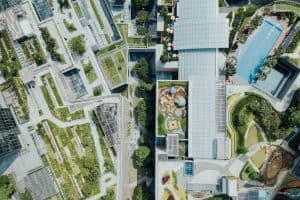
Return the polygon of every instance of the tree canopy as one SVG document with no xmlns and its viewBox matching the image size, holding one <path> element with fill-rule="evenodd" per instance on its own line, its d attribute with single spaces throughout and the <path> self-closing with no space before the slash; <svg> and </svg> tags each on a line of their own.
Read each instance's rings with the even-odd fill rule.
<svg viewBox="0 0 300 200">
<path fill-rule="evenodd" d="M 69 46 L 72 51 L 80 55 L 81 55 L 86 52 L 85 45 L 84 36 L 82 35 L 78 35 L 80 36 L 73 37 L 68 43 Z"/>
<path fill-rule="evenodd" d="M 134 190 L 133 196 L 132 199 L 135 200 L 147 200 L 149 199 L 149 195 L 146 191 L 144 187 L 141 185 L 137 185 Z"/>
<path fill-rule="evenodd" d="M 0 199 L 10 199 L 10 198 L 14 193 L 16 191 L 14 185 L 11 181 L 7 175 L 2 175 L 4 176 L 0 176 Z"/>
<path fill-rule="evenodd" d="M 135 65 L 132 70 L 133 73 L 136 74 L 139 79 L 147 83 L 151 82 L 151 71 L 150 67 L 148 63 L 145 59 L 142 59 L 138 61 Z"/>
<path fill-rule="evenodd" d="M 136 7 L 139 9 L 143 7 L 147 7 L 149 4 L 149 0 L 133 0 L 133 3 L 135 6 Z"/>
<path fill-rule="evenodd" d="M 136 164 L 138 167 L 142 167 L 144 164 L 144 162 L 148 157 L 150 153 L 150 149 L 146 146 L 140 146 L 137 150 L 136 148 L 135 154 L 135 158 Z"/>
<path fill-rule="evenodd" d="M 139 125 L 144 126 L 146 126 L 147 116 L 147 108 L 145 100 L 140 100 L 134 110 L 134 112 L 135 118 Z"/>
</svg>

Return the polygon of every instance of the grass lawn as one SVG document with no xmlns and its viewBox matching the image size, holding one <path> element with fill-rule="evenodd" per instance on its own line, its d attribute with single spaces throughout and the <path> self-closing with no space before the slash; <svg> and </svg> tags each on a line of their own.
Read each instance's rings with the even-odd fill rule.
<svg viewBox="0 0 300 200">
<path fill-rule="evenodd" d="M 263 148 L 260 150 L 251 157 L 251 159 L 254 165 L 259 169 L 262 167 L 265 162 L 266 154 L 266 150 L 267 149 Z"/>
<path fill-rule="evenodd" d="M 125 59 L 123 54 L 122 51 L 119 51 L 117 52 L 113 55 L 115 63 L 117 67 L 118 71 L 121 76 L 124 82 L 127 78 L 127 66 L 126 68 L 127 64 L 126 59 Z"/>
<path fill-rule="evenodd" d="M 248 133 L 246 134 L 245 141 L 245 147 L 247 147 L 247 148 L 252 145 L 255 144 L 256 144 L 263 141 L 263 137 L 262 137 L 261 133 L 254 123 L 252 123 L 248 129 Z"/>
<path fill-rule="evenodd" d="M 108 79 L 111 83 L 114 86 L 120 84 L 122 81 L 120 77 L 116 67 L 111 56 L 107 56 L 109 57 L 105 57 L 102 61 L 102 66 L 106 75 Z"/>
<path fill-rule="evenodd" d="M 83 64 L 83 68 L 86 76 L 89 82 L 91 83 L 97 79 L 97 75 L 96 75 L 95 71 L 91 62 L 87 63 L 89 64 Z"/>
<path fill-rule="evenodd" d="M 78 18 L 82 18 L 83 16 L 83 14 L 78 3 L 79 2 L 75 2 L 73 3 L 74 9 L 75 11 L 78 17 Z"/>
<path fill-rule="evenodd" d="M 276 8 L 277 10 L 288 11 L 292 11 L 298 14 L 299 16 L 300 14 L 300 6 L 293 5 L 292 3 L 288 3 L 280 2 L 281 3 L 276 3 Z"/>
<path fill-rule="evenodd" d="M 59 106 L 62 106 L 63 104 L 61 97 L 58 91 L 54 81 L 51 75 L 49 74 L 47 77 L 48 82 L 53 92 L 57 102 Z"/>
<path fill-rule="evenodd" d="M 262 178 L 262 177 L 259 173 L 255 171 L 251 165 L 250 165 L 248 161 L 243 168 L 241 172 L 241 176 L 240 174 L 241 179 L 245 181 L 250 180 L 261 180 Z"/>
</svg>

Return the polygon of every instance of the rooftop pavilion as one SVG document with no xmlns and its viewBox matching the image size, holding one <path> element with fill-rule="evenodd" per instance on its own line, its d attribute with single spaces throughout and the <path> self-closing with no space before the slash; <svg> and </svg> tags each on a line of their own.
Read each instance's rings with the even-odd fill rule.
<svg viewBox="0 0 300 200">
<path fill-rule="evenodd" d="M 177 12 L 179 17 L 179 21 L 175 23 L 174 34 L 174 46 L 179 52 L 179 67 L 178 72 L 179 80 L 189 80 L 189 100 L 188 105 L 189 109 L 188 116 L 188 141 L 188 156 L 193 158 L 208 159 L 227 159 L 228 157 L 226 149 L 228 145 L 226 138 L 226 109 L 225 81 L 223 76 L 218 75 L 218 48 L 228 48 L 229 26 L 228 28 L 229 21 L 218 15 L 218 0 L 182 0 L 177 2 Z"/>
</svg>

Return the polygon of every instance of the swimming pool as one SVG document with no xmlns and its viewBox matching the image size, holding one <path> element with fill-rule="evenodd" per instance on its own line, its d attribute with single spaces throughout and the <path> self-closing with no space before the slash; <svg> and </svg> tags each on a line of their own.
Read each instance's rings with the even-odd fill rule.
<svg viewBox="0 0 300 200">
<path fill-rule="evenodd" d="M 270 18 L 265 18 L 262 24 L 254 34 L 250 36 L 245 44 L 242 48 L 237 57 L 237 65 L 236 69 L 237 73 L 237 79 L 242 82 L 247 83 L 252 83 L 255 81 L 255 77 L 264 63 L 271 50 L 283 31 L 281 25 L 276 22 Z"/>
</svg>

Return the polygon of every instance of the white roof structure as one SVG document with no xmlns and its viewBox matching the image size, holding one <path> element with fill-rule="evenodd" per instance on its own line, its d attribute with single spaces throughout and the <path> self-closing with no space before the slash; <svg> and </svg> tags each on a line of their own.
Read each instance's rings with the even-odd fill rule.
<svg viewBox="0 0 300 200">
<path fill-rule="evenodd" d="M 238 179 L 234 178 L 229 178 L 223 177 L 222 180 L 222 190 L 223 194 L 227 194 L 229 196 L 233 198 L 237 198 L 238 196 Z"/>
<path fill-rule="evenodd" d="M 217 68 L 217 64 L 218 48 L 227 48 L 229 32 L 228 20 L 223 18 L 218 15 L 218 0 L 181 0 L 177 4 L 179 20 L 175 25 L 174 34 L 174 46 L 179 52 L 179 80 L 189 80 L 189 88 L 188 139 L 188 156 L 193 158 L 210 159 L 226 159 L 225 149 L 219 149 L 227 147 L 225 138 L 226 134 L 226 107 L 225 84 L 224 77 L 218 77 Z"/>
<path fill-rule="evenodd" d="M 179 153 L 179 135 L 177 134 L 168 134 L 166 139 L 167 147 L 166 149 L 167 151 L 168 156 L 173 157 L 177 157 Z"/>
</svg>

